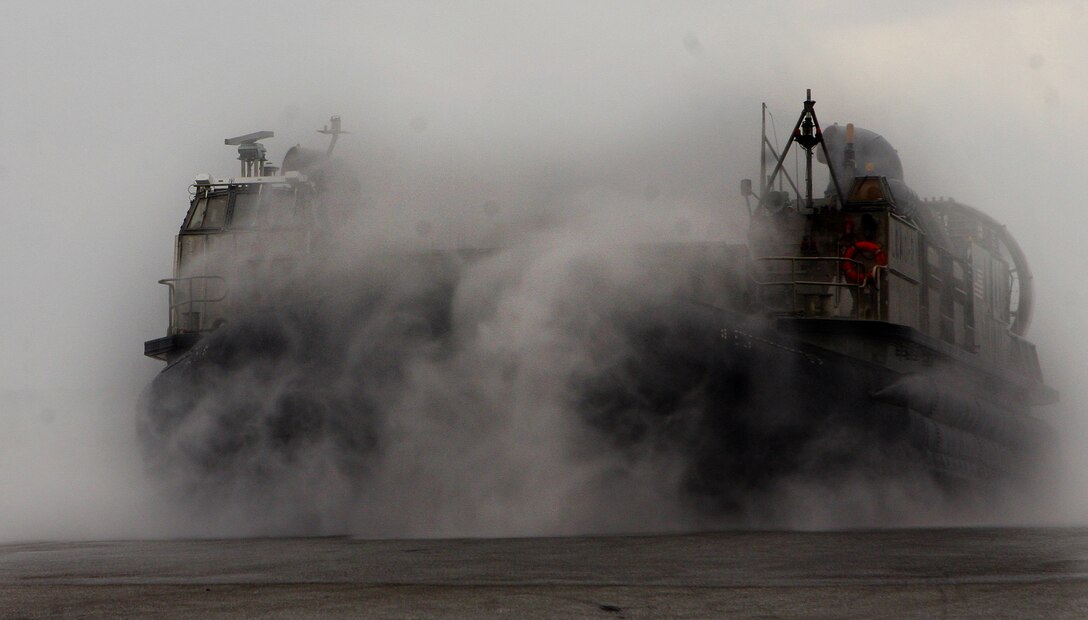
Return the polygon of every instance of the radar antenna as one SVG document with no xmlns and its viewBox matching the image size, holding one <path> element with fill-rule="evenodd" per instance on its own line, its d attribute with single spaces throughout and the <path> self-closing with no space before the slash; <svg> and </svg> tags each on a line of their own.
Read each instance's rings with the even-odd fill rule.
<svg viewBox="0 0 1088 620">
<path fill-rule="evenodd" d="M 340 134 L 349 134 L 350 132 L 341 130 L 341 119 L 339 115 L 335 115 L 330 118 L 330 124 L 323 127 L 325 128 L 316 131 L 321 134 L 332 135 L 331 140 L 326 153 L 326 157 L 331 156 Z"/>
<path fill-rule="evenodd" d="M 224 144 L 230 146 L 238 146 L 238 158 L 241 162 L 241 176 L 259 176 L 265 168 L 266 150 L 264 146 L 256 141 L 274 137 L 274 131 L 260 131 L 231 138 L 225 139 Z"/>
</svg>

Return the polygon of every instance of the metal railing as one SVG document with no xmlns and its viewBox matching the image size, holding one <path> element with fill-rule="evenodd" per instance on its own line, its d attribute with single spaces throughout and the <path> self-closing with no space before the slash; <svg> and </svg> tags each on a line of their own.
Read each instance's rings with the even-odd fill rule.
<svg viewBox="0 0 1088 620">
<path fill-rule="evenodd" d="M 224 301 L 228 293 L 225 278 L 218 276 L 207 275 L 176 278 L 159 279 L 158 283 L 168 286 L 170 290 L 169 321 L 170 319 L 169 335 L 187 332 L 200 332 L 211 331 L 214 327 L 205 327 L 201 324 L 208 316 L 208 304 Z M 209 282 L 216 281 L 222 285 L 222 294 L 217 297 L 208 297 Z M 204 297 L 195 298 L 193 294 L 194 282 L 204 283 Z M 179 286 L 185 286 L 185 299 L 178 301 L 179 293 Z M 183 326 L 181 319 L 182 316 L 188 317 Z M 181 307 L 187 307 L 187 311 L 181 312 Z M 194 310 L 199 303 L 199 311 Z"/>
<path fill-rule="evenodd" d="M 820 316 L 850 318 L 880 318 L 883 299 L 880 284 L 882 271 L 888 268 L 879 265 L 867 270 L 865 264 L 856 260 L 840 257 L 817 257 L 775 256 L 756 259 L 757 263 L 767 267 L 784 263 L 788 264 L 788 268 L 779 269 L 767 268 L 758 271 L 766 275 L 778 277 L 782 279 L 760 280 L 757 275 L 753 275 L 761 304 L 771 311 L 801 316 Z M 845 264 L 851 265 L 855 273 L 866 274 L 861 283 L 848 281 L 843 274 Z M 850 304 L 848 308 L 844 308 L 842 291 L 850 292 Z"/>
</svg>

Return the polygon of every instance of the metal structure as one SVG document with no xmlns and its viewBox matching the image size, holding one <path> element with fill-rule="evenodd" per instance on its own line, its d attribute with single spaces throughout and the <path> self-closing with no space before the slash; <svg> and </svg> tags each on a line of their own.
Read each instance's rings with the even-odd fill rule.
<svg viewBox="0 0 1088 620">
<path fill-rule="evenodd" d="M 799 474 L 831 476 L 847 467 L 872 473 L 921 472 L 940 480 L 976 483 L 1016 477 L 1030 471 L 1049 445 L 1049 427 L 1034 415 L 1034 407 L 1056 401 L 1058 394 L 1044 383 L 1034 344 L 1024 339 L 1033 309 L 1031 272 L 1022 251 L 1005 228 L 976 209 L 951 201 L 921 201 L 904 182 L 897 152 L 879 135 L 852 125 L 821 127 L 810 92 L 781 153 L 767 140 L 764 104 L 758 193 L 749 179 L 741 183 L 746 200 L 756 197 L 746 244 L 656 244 L 633 252 L 651 280 L 671 282 L 675 294 L 665 301 L 622 286 L 600 298 L 630 299 L 625 308 L 582 309 L 604 324 L 623 347 L 602 352 L 594 373 L 570 380 L 571 402 L 587 423 L 620 444 L 677 445 L 690 464 L 685 488 L 729 507 L 739 493 Z M 307 270 L 326 244 L 331 155 L 342 129 L 338 116 L 318 132 L 331 137 L 324 152 L 292 147 L 277 174 L 268 174 L 262 131 L 226 140 L 240 149 L 241 178 L 198 177 L 176 245 L 174 277 L 160 281 L 170 288 L 168 334 L 145 344 L 145 353 L 169 364 L 150 389 L 151 436 L 160 448 L 197 408 L 219 402 L 220 374 L 255 357 L 276 360 L 291 354 L 315 386 L 339 370 L 322 362 L 350 357 L 341 327 L 365 322 L 386 290 L 398 290 L 397 313 L 412 329 L 387 335 L 389 343 L 424 336 L 426 348 L 457 345 L 449 333 L 458 272 L 487 252 L 429 251 L 388 257 L 368 274 L 348 274 L 372 286 L 336 287 L 342 303 L 324 304 L 333 287 L 315 291 Z M 309 432 L 340 432 L 336 442 L 363 450 L 374 445 L 379 405 L 366 400 L 364 388 L 372 376 L 401 377 L 399 350 L 385 350 L 382 333 L 367 332 L 367 346 L 379 352 L 350 367 L 351 398 L 330 401 L 323 388 L 274 407 L 268 417 L 293 423 L 267 436 L 277 450 Z M 256 439 L 213 440 L 200 466 L 230 459 Z M 804 192 L 783 168 L 794 146 L 805 152 Z M 821 197 L 814 193 L 814 155 L 827 166 L 829 182 Z M 239 410 L 223 406 L 220 426 L 234 428 Z M 571 339 L 591 346 L 610 340 L 579 333 Z M 395 281 L 409 272 L 420 276 L 404 288 Z M 279 332 L 287 321 L 296 327 L 289 339 Z M 297 347 L 284 353 L 283 340 Z M 767 153 L 775 157 L 769 175 Z"/>
<path fill-rule="evenodd" d="M 928 466 L 947 475 L 975 479 L 1023 472 L 1047 449 L 1048 425 L 1031 415 L 1034 406 L 1056 402 L 1058 393 L 1044 385 L 1035 346 L 1024 338 L 1033 312 L 1031 271 L 1023 252 L 1004 226 L 977 209 L 949 200 L 921 200 L 904 184 L 897 154 L 881 136 L 852 126 L 821 128 L 810 92 L 790 138 L 768 177 L 763 177 L 748 239 L 754 262 L 750 271 L 758 312 L 769 320 L 766 340 L 785 341 L 818 357 L 836 356 L 838 368 L 857 385 L 845 390 L 871 411 L 903 412 L 924 430 L 912 443 Z M 789 150 L 795 145 L 805 151 L 806 169 L 805 193 L 794 198 L 773 188 Z M 829 183 L 823 197 L 813 196 L 812 155 L 818 147 L 828 165 Z M 750 195 L 751 182 L 743 182 L 742 193 Z M 769 148 L 764 122 L 763 152 Z M 842 389 L 831 382 L 824 389 Z M 859 147 L 857 134 L 867 137 Z"/>
<path fill-rule="evenodd" d="M 145 342 L 145 355 L 170 362 L 187 352 L 203 335 L 225 326 L 232 318 L 277 302 L 268 289 L 284 286 L 291 268 L 310 257 L 318 227 L 314 214 L 321 193 L 319 184 L 298 169 L 282 170 L 268 163 L 266 147 L 258 141 L 274 137 L 273 131 L 259 131 L 223 140 L 226 146 L 237 146 L 241 176 L 216 178 L 208 174 L 197 175 L 191 188 L 191 201 L 175 243 L 174 276 L 158 281 L 169 288 L 169 322 L 166 336 Z M 306 168 L 317 171 L 330 156 L 342 131 L 340 117 L 334 115 L 320 133 L 332 136 L 325 154 L 307 159 Z"/>
</svg>

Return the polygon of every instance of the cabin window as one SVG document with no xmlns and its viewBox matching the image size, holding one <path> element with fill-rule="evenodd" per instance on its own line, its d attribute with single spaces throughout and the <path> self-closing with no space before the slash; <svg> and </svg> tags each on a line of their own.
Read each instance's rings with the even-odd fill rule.
<svg viewBox="0 0 1088 620">
<path fill-rule="evenodd" d="M 231 229 L 249 229 L 253 228 L 270 229 L 292 227 L 296 225 L 296 192 L 290 188 L 275 188 L 264 186 L 265 187 L 252 188 L 247 192 L 237 192 L 234 196 L 234 201 L 231 213 Z"/>
<path fill-rule="evenodd" d="M 205 194 L 198 197 L 189 220 L 186 224 L 185 228 L 190 230 L 197 229 L 222 228 L 225 223 L 227 207 L 227 195 L 209 195 Z"/>
<path fill-rule="evenodd" d="M 875 177 L 867 177 L 856 181 L 851 190 L 849 200 L 854 201 L 872 202 L 881 201 L 886 199 L 880 179 Z"/>
<path fill-rule="evenodd" d="M 232 228 L 251 228 L 256 224 L 258 208 L 259 195 L 255 193 L 236 193 L 231 219 L 231 224 Z"/>
</svg>

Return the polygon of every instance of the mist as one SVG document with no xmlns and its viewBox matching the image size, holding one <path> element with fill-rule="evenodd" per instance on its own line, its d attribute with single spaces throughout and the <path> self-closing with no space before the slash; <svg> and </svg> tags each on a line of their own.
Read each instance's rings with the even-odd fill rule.
<svg viewBox="0 0 1088 620">
<path fill-rule="evenodd" d="M 1088 134 L 1077 113 L 1088 92 L 1084 6 L 1074 2 L 938 5 L 786 3 L 776 8 L 723 8 L 715 3 L 512 6 L 502 3 L 261 5 L 158 7 L 119 2 L 91 7 L 31 3 L 10 5 L 0 73 L 7 89 L 0 103 L 0 170 L 9 233 L 0 250 L 8 292 L 0 334 L 0 410 L 6 431 L 0 441 L 0 539 L 85 538 L 297 531 L 393 535 L 526 534 L 678 529 L 707 525 L 667 500 L 680 466 L 664 450 L 624 456 L 631 468 L 616 474 L 614 455 L 585 449 L 592 438 L 561 417 L 563 390 L 530 372 L 517 384 L 525 401 L 487 402 L 502 374 L 491 355 L 527 356 L 542 348 L 524 339 L 549 336 L 547 364 L 573 367 L 584 352 L 546 324 L 546 313 L 565 299 L 592 298 L 594 274 L 635 287 L 645 282 L 622 253 L 601 250 L 629 240 L 738 241 L 748 223 L 738 179 L 758 176 L 759 104 L 768 102 L 782 143 L 809 87 L 823 124 L 853 122 L 883 134 L 899 151 L 909 183 L 921 196 L 949 196 L 982 209 L 1008 225 L 1032 262 L 1038 304 L 1029 338 L 1038 345 L 1045 378 L 1062 392 L 1062 403 L 1043 413 L 1059 431 L 1067 461 L 1055 503 L 1015 515 L 1023 520 L 1082 524 L 1088 516 L 1082 370 L 1088 331 L 1080 320 L 1088 286 L 1074 271 L 1088 218 L 1079 207 L 1080 146 Z M 363 489 L 329 475 L 315 488 L 310 474 L 330 471 L 319 449 L 291 470 L 281 498 L 256 495 L 203 523 L 170 498 L 139 445 L 135 404 L 161 365 L 140 355 L 140 344 L 166 330 L 166 290 L 154 282 L 171 274 L 172 245 L 195 173 L 232 174 L 238 165 L 222 138 L 267 128 L 277 132 L 268 145 L 275 161 L 293 144 L 320 146 L 317 130 L 334 113 L 349 131 L 337 148 L 359 173 L 365 218 L 358 241 L 440 248 L 488 243 L 489 230 L 520 240 L 514 248 L 459 275 L 455 314 L 466 328 L 491 325 L 498 333 L 473 333 L 457 359 L 439 359 L 421 348 L 404 369 L 404 396 L 388 413 L 397 442 L 385 458 L 395 464 Z M 880 525 L 883 517 L 860 492 L 857 521 L 812 512 L 809 486 L 755 521 L 805 527 Z M 414 412 L 454 410 L 458 397 L 469 398 L 494 441 L 467 455 L 446 451 L 418 462 L 412 458 L 440 436 L 454 445 L 469 446 L 473 429 Z M 312 499 L 316 517 L 284 509 L 261 521 L 260 501 L 288 507 Z M 474 510 L 443 514 L 439 498 L 452 488 Z M 928 491 L 906 485 L 875 504 Z M 609 497 L 608 489 L 641 490 L 643 494 Z M 493 463 L 515 464 L 504 479 Z M 467 396 L 442 390 L 468 384 Z M 422 482 L 456 480 L 454 487 Z"/>
</svg>

